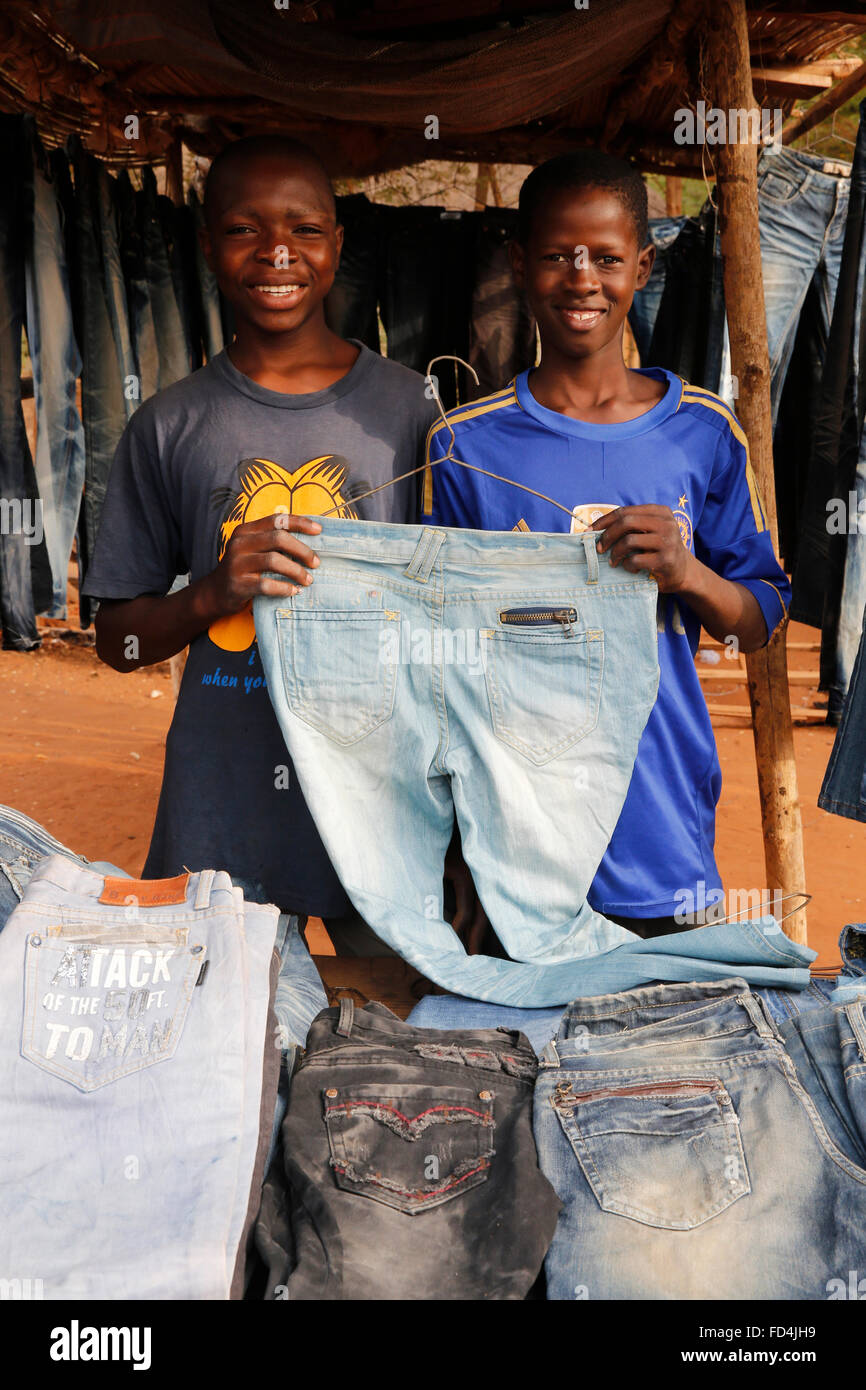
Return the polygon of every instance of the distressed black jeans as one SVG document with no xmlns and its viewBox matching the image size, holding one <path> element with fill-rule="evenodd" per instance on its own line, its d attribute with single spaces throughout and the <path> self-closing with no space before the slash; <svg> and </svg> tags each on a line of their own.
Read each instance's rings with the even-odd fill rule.
<svg viewBox="0 0 866 1390">
<path fill-rule="evenodd" d="M 301 1300 L 517 1300 L 528 1296 L 554 1232 L 561 1203 L 540 1170 L 530 1122 L 537 1062 L 524 1035 L 505 1029 L 446 1031 L 411 1027 L 377 1002 L 359 1010 L 346 998 L 338 1007 L 323 1010 L 312 1024 L 305 1054 L 295 1072 L 282 1131 L 282 1150 L 269 1173 L 256 1232 L 256 1246 L 270 1269 L 265 1298 Z"/>
</svg>

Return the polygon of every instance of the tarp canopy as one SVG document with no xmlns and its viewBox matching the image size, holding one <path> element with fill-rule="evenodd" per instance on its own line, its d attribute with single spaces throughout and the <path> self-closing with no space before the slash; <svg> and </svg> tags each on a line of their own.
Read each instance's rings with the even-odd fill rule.
<svg viewBox="0 0 866 1390">
<path fill-rule="evenodd" d="M 34 111 L 49 144 L 77 129 L 91 150 L 117 162 L 141 163 L 162 156 L 176 135 L 199 153 L 213 153 L 229 139 L 251 131 L 291 130 L 317 147 L 333 175 L 365 174 L 432 157 L 498 162 L 529 162 L 577 144 L 600 143 L 649 167 L 698 174 L 704 162 L 698 147 L 677 145 L 675 112 L 707 98 L 700 24 L 708 0 L 589 0 L 579 9 L 572 0 L 460 0 L 357 0 L 353 3 L 253 0 L 63 0 L 30 4 L 11 1 L 0 14 L 0 106 Z M 788 113 L 797 97 L 817 95 L 854 65 L 826 59 L 848 40 L 866 32 L 866 10 L 841 11 L 815 0 L 753 0 L 748 9 L 755 101 Z"/>
</svg>

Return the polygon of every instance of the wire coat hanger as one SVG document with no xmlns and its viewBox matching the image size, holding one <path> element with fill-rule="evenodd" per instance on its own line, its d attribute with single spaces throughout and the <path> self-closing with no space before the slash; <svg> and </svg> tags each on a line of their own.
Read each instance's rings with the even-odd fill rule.
<svg viewBox="0 0 866 1390">
<path fill-rule="evenodd" d="M 438 383 L 431 373 L 432 366 L 439 361 L 448 360 L 460 363 L 471 373 L 477 386 L 480 379 L 472 366 L 456 355 L 444 354 L 430 360 L 424 380 L 431 390 L 439 412 L 450 436 L 450 442 L 448 450 L 442 459 L 433 459 L 351 499 L 352 503 L 365 499 L 406 479 L 446 461 L 453 462 L 459 466 L 484 475 L 546 501 L 572 518 L 573 514 L 571 509 L 539 491 L 475 465 L 471 465 L 460 459 L 453 452 L 456 442 L 454 431 L 445 411 L 438 389 Z M 326 517 L 344 509 L 344 503 L 318 515 Z"/>
</svg>

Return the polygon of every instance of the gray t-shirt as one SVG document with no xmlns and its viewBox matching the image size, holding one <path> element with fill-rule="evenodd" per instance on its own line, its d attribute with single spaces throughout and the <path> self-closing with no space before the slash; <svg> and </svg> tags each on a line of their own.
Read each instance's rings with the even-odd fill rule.
<svg viewBox="0 0 866 1390">
<path fill-rule="evenodd" d="M 338 506 L 336 514 L 404 524 L 417 519 L 420 474 L 355 503 L 353 497 L 423 463 L 426 433 L 437 414 L 420 375 L 363 347 L 356 363 L 342 379 L 320 392 L 292 396 L 266 389 L 240 373 L 223 351 L 202 369 L 143 403 L 129 422 L 114 459 L 94 554 L 82 591 L 95 598 L 122 599 L 168 592 L 176 575 L 189 571 L 193 582 L 214 569 L 235 526 L 287 508 L 297 514 L 316 515 Z M 162 877 L 207 867 L 226 870 L 241 881 L 252 899 L 275 902 L 285 911 L 339 917 L 351 907 L 335 874 L 303 798 L 267 692 L 250 611 L 218 622 L 192 642 L 166 747 L 164 777 L 144 877 Z"/>
</svg>

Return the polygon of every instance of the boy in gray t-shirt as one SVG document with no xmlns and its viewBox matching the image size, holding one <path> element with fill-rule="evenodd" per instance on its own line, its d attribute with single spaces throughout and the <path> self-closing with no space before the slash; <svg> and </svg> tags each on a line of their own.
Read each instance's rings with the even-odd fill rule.
<svg viewBox="0 0 866 1390">
<path fill-rule="evenodd" d="M 204 250 L 236 319 L 236 339 L 205 367 L 144 403 L 130 420 L 114 460 L 93 560 L 83 591 L 101 601 L 95 628 L 99 656 L 119 672 L 162 661 L 189 645 L 189 656 L 167 742 L 163 783 L 144 877 L 165 877 L 206 867 L 225 869 L 244 884 L 249 896 L 297 913 L 339 918 L 351 911 L 304 801 L 269 699 L 255 639 L 250 602 L 256 594 L 291 594 L 313 579 L 318 559 L 299 537 L 321 529 L 310 517 L 322 513 L 393 522 L 416 521 L 416 477 L 354 503 L 352 498 L 422 464 L 425 435 L 436 414 L 421 376 L 329 331 L 322 303 L 334 279 L 343 239 L 328 178 L 313 152 L 279 136 L 238 141 L 213 162 L 206 189 Z M 189 571 L 189 586 L 169 595 L 175 575 Z"/>
</svg>

